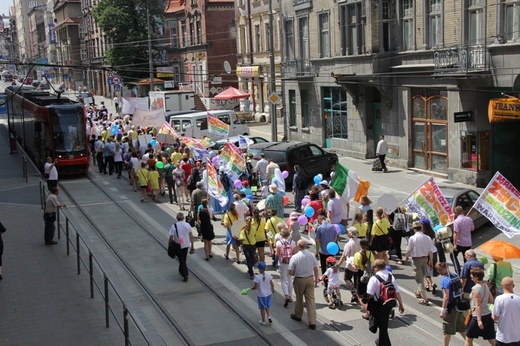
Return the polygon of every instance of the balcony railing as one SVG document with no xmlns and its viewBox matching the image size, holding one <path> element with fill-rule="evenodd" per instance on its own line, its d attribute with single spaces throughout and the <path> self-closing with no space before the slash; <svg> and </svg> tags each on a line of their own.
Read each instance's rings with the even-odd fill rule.
<svg viewBox="0 0 520 346">
<path fill-rule="evenodd" d="M 312 0 L 293 0 L 293 6 L 295 11 L 312 8 Z"/>
<path fill-rule="evenodd" d="M 487 56 L 487 47 L 484 45 L 472 45 L 470 46 L 464 46 L 448 48 L 436 49 L 434 52 L 434 68 L 436 73 L 446 73 L 450 72 L 457 73 L 463 73 L 481 71 L 487 71 L 489 67 Z"/>
<path fill-rule="evenodd" d="M 319 65 L 315 65 L 309 60 L 291 60 L 289 61 L 285 61 L 281 63 L 282 67 L 282 77 L 285 78 L 311 77 L 315 76 L 319 71 L 320 67 Z"/>
</svg>

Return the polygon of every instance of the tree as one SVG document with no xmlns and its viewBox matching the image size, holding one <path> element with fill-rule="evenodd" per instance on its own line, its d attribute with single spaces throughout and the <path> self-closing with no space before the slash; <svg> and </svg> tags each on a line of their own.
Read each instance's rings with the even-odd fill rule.
<svg viewBox="0 0 520 346">
<path fill-rule="evenodd" d="M 159 35 L 159 25 L 163 22 L 164 11 L 162 0 L 102 0 L 93 7 L 92 14 L 98 26 L 107 37 L 112 46 L 106 50 L 105 56 L 109 65 L 113 67 L 124 80 L 125 84 L 149 77 L 148 29 L 147 24 L 147 14 L 149 14 L 153 62 L 160 53 L 157 47 Z"/>
</svg>

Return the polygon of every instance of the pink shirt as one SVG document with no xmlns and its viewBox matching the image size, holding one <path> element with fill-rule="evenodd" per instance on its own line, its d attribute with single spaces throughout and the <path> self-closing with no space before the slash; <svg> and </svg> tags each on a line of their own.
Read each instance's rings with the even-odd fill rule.
<svg viewBox="0 0 520 346">
<path fill-rule="evenodd" d="M 458 239 L 456 245 L 465 247 L 472 246 L 472 242 L 471 233 L 475 227 L 471 218 L 464 215 L 460 215 L 453 221 L 453 229 L 455 233 L 458 233 Z"/>
</svg>

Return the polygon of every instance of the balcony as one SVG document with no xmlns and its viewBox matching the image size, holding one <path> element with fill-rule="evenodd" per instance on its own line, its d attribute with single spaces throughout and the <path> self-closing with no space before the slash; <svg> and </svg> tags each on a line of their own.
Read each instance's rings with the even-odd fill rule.
<svg viewBox="0 0 520 346">
<path fill-rule="evenodd" d="M 307 9 L 311 9 L 312 7 L 312 0 L 293 0 L 293 7 L 295 11 L 297 11 Z"/>
<path fill-rule="evenodd" d="M 444 74 L 448 73 L 453 74 L 464 74 L 474 72 L 485 72 L 489 70 L 488 56 L 488 51 L 486 45 L 473 45 L 469 46 L 463 46 L 447 48 L 434 49 L 434 70 L 436 74 Z"/>
<path fill-rule="evenodd" d="M 305 77 L 314 77 L 319 71 L 320 67 L 319 65 L 315 65 L 309 60 L 291 60 L 289 61 L 285 61 L 281 63 L 282 67 L 282 78 L 291 79 Z"/>
</svg>

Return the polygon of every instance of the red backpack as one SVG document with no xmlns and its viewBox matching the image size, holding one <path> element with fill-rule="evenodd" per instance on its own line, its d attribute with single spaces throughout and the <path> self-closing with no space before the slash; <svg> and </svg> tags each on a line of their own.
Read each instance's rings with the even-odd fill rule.
<svg viewBox="0 0 520 346">
<path fill-rule="evenodd" d="M 378 280 L 380 284 L 379 298 L 379 302 L 384 305 L 394 308 L 397 304 L 396 295 L 396 291 L 395 287 L 392 282 L 392 274 L 388 274 L 388 278 L 385 282 L 379 275 L 375 275 Z"/>
</svg>

